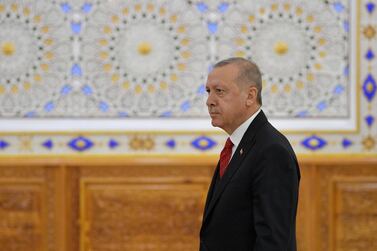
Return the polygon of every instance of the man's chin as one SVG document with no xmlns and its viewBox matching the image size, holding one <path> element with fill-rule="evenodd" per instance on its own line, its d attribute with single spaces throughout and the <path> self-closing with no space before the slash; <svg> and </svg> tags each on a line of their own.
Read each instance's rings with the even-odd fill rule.
<svg viewBox="0 0 377 251">
<path fill-rule="evenodd" d="M 211 123 L 213 127 L 220 127 L 220 123 L 217 121 L 212 119 Z"/>
</svg>

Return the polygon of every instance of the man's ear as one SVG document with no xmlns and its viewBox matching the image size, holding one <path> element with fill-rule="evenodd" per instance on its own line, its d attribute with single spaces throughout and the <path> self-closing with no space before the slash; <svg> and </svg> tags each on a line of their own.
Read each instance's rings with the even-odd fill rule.
<svg viewBox="0 0 377 251">
<path fill-rule="evenodd" d="M 248 87 L 248 92 L 247 90 L 248 97 L 247 95 L 246 105 L 249 106 L 250 106 L 256 103 L 257 102 L 257 98 L 258 90 L 255 85 L 252 86 Z"/>
</svg>

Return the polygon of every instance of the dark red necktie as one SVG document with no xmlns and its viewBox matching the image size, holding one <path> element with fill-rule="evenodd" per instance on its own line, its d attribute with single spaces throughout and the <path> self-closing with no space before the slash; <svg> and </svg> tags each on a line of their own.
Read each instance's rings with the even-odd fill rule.
<svg viewBox="0 0 377 251">
<path fill-rule="evenodd" d="M 226 168 L 228 165 L 232 155 L 232 149 L 233 145 L 232 141 L 228 138 L 222 151 L 220 155 L 220 177 L 222 177 L 225 172 Z"/>
</svg>

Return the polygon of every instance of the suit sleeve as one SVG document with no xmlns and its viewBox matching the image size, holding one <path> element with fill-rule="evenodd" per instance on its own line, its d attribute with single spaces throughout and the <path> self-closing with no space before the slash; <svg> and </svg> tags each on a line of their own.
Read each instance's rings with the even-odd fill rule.
<svg viewBox="0 0 377 251">
<path fill-rule="evenodd" d="M 261 158 L 257 165 L 256 165 L 252 187 L 253 205 L 254 227 L 256 234 L 256 240 L 253 251 L 280 251 L 287 250 L 292 238 L 295 238 L 295 220 L 297 207 L 298 193 L 298 171 L 297 163 L 294 156 L 281 145 L 273 145 L 264 150 L 261 154 Z"/>
</svg>

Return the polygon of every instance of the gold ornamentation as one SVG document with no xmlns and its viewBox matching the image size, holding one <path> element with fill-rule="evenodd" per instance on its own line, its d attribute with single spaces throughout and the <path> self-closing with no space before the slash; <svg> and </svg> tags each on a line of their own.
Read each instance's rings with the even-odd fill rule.
<svg viewBox="0 0 377 251">
<path fill-rule="evenodd" d="M 12 86 L 11 88 L 11 92 L 14 94 L 18 93 L 19 89 L 18 90 L 18 86 Z"/>
<path fill-rule="evenodd" d="M 2 48 L 2 53 L 6 56 L 12 56 L 15 52 L 16 49 L 14 43 L 10 42 L 9 42 L 5 41 L 7 42 L 2 43 L 1 50 Z"/>
<path fill-rule="evenodd" d="M 31 88 L 31 84 L 28 82 L 24 82 L 23 86 L 25 90 L 29 90 Z"/>
<path fill-rule="evenodd" d="M 164 90 L 166 90 L 168 86 L 166 82 L 160 82 L 160 88 Z"/>
<path fill-rule="evenodd" d="M 183 25 L 182 25 L 178 27 L 177 30 L 178 33 L 185 33 L 186 31 L 186 27 Z"/>
<path fill-rule="evenodd" d="M 53 39 L 49 38 L 47 38 L 44 42 L 45 45 L 47 46 L 51 46 L 53 43 Z"/>
<path fill-rule="evenodd" d="M 40 74 L 36 74 L 34 75 L 34 79 L 36 82 L 40 82 L 42 79 L 41 75 Z"/>
<path fill-rule="evenodd" d="M 103 27 L 103 32 L 106 34 L 110 34 L 112 31 L 111 27 L 107 25 Z"/>
<path fill-rule="evenodd" d="M 275 3 L 271 5 L 271 9 L 272 11 L 276 11 L 278 8 L 278 4 Z"/>
<path fill-rule="evenodd" d="M 130 83 L 128 81 L 124 81 L 122 85 L 123 89 L 129 90 L 128 89 L 130 88 Z"/>
<path fill-rule="evenodd" d="M 296 10 L 296 15 L 300 16 L 301 14 L 302 16 L 303 11 L 304 10 L 300 7 L 297 7 Z"/>
<path fill-rule="evenodd" d="M 185 39 L 182 39 L 180 43 L 181 43 L 182 46 L 187 46 L 189 44 L 190 40 L 187 38 L 183 38 Z"/>
<path fill-rule="evenodd" d="M 31 152 L 33 151 L 32 148 L 32 136 L 21 136 L 20 139 L 20 143 L 19 150 L 22 151 L 27 151 Z"/>
<path fill-rule="evenodd" d="M 191 57 L 191 52 L 187 51 L 183 51 L 182 53 L 181 51 L 181 56 L 186 59 Z"/>
<path fill-rule="evenodd" d="M 155 86 L 151 84 L 148 86 L 148 92 L 150 93 L 154 93 L 155 89 Z"/>
<path fill-rule="evenodd" d="M 120 20 L 118 16 L 117 15 L 113 15 L 111 19 L 114 24 L 115 24 L 119 23 L 119 19 Z"/>
<path fill-rule="evenodd" d="M 136 85 L 135 88 L 135 93 L 140 94 L 143 90 L 142 86 L 140 85 Z"/>
<path fill-rule="evenodd" d="M 173 81 L 177 81 L 178 80 L 178 76 L 175 74 L 171 74 L 170 79 Z"/>
<path fill-rule="evenodd" d="M 285 11 L 289 11 L 291 7 L 292 6 L 288 3 L 285 3 L 283 6 Z"/>
<path fill-rule="evenodd" d="M 138 52 L 142 55 L 147 55 L 152 51 L 152 47 L 150 43 L 148 42 L 140 42 L 138 46 Z"/>
<path fill-rule="evenodd" d="M 14 12 L 17 12 L 18 8 L 18 4 L 13 3 L 11 6 L 11 10 Z"/>
<path fill-rule="evenodd" d="M 110 64 L 106 64 L 103 66 L 103 70 L 106 72 L 110 72 L 112 68 L 112 65 Z"/>
<path fill-rule="evenodd" d="M 308 143 L 309 145 L 313 147 L 317 147 L 319 144 L 318 140 L 316 139 L 311 139 Z"/>
<path fill-rule="evenodd" d="M 302 81 L 298 80 L 296 83 L 296 87 L 299 89 L 303 89 L 304 87 L 304 83 Z"/>
<path fill-rule="evenodd" d="M 144 137 L 138 136 L 134 136 L 136 137 L 131 138 L 129 144 L 130 148 L 133 150 L 153 150 L 155 146 L 155 141 L 150 136 Z"/>
<path fill-rule="evenodd" d="M 286 52 L 287 54 L 287 52 L 289 48 L 288 49 L 288 44 L 286 42 L 282 41 L 277 41 L 274 46 L 274 50 L 276 53 L 276 54 L 280 55 L 284 55 Z"/>
<path fill-rule="evenodd" d="M 287 83 L 284 87 L 284 92 L 289 93 L 290 93 L 292 89 L 290 85 L 288 84 Z"/>
<path fill-rule="evenodd" d="M 47 60 L 52 60 L 54 57 L 54 53 L 53 53 L 49 51 L 50 52 L 46 52 L 44 55 Z"/>
<path fill-rule="evenodd" d="M 374 85 L 373 84 L 369 82 L 366 86 L 366 90 L 369 92 L 372 92 L 374 89 Z"/>
<path fill-rule="evenodd" d="M 271 86 L 271 92 L 273 93 L 277 93 L 278 91 L 278 85 L 274 84 Z"/>
<path fill-rule="evenodd" d="M 375 139 L 369 135 L 370 136 L 365 137 L 362 142 L 363 145 L 366 150 L 371 150 L 375 147 L 376 143 Z"/>
<path fill-rule="evenodd" d="M 372 39 L 375 36 L 376 32 L 375 28 L 373 26 L 369 25 L 368 26 L 364 28 L 363 32 L 364 36 L 368 39 Z"/>
<path fill-rule="evenodd" d="M 236 51 L 235 54 L 236 57 L 245 57 L 246 55 L 247 54 L 243 51 Z"/>
<path fill-rule="evenodd" d="M 245 45 L 246 41 L 242 38 L 239 37 L 235 39 L 235 44 L 239 46 L 241 46 Z"/>
</svg>

